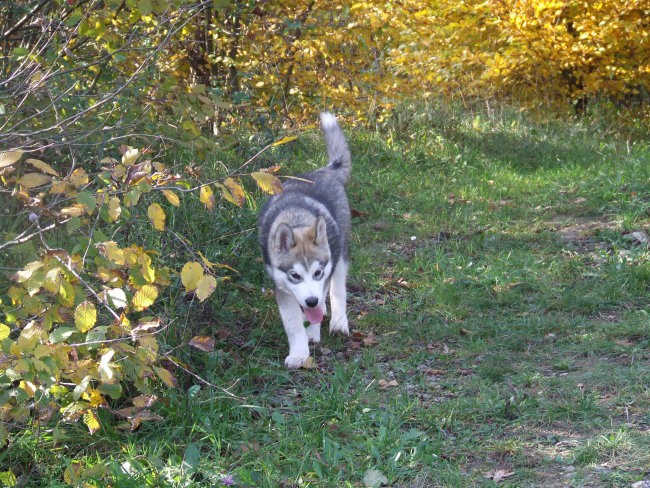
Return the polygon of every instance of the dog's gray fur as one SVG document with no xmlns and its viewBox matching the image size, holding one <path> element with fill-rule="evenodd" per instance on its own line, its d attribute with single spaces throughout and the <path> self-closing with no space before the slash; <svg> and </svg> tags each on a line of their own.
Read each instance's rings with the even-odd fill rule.
<svg viewBox="0 0 650 488">
<path fill-rule="evenodd" d="M 329 289 L 332 314 L 330 322 L 330 332 L 349 333 L 346 311 L 346 282 L 349 259 L 348 247 L 351 223 L 351 215 L 345 189 L 351 171 L 351 157 L 345 137 L 334 116 L 326 111 L 321 116 L 321 123 L 329 158 L 327 166 L 285 181 L 282 186 L 283 191 L 270 198 L 260 211 L 258 222 L 259 228 L 259 242 L 267 272 L 274 282 L 276 299 L 289 342 L 289 354 L 284 363 L 291 368 L 301 367 L 309 357 L 308 341 L 320 342 L 320 323 L 313 323 L 305 329 L 304 324 L 306 316 L 311 322 L 319 321 L 326 312 L 325 294 Z"/>
</svg>

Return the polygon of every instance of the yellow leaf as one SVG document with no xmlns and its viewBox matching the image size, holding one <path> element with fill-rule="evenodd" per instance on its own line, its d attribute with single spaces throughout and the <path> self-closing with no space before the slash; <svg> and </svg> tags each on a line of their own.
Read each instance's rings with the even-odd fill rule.
<svg viewBox="0 0 650 488">
<path fill-rule="evenodd" d="M 282 191 L 282 187 L 279 179 L 271 174 L 264 172 L 254 172 L 250 174 L 255 180 L 260 188 L 265 192 L 270 194 L 274 194 L 278 193 Z"/>
<path fill-rule="evenodd" d="M 132 302 L 133 306 L 136 311 L 141 311 L 149 307 L 154 303 L 158 296 L 158 289 L 153 285 L 144 285 L 137 291 L 133 297 Z"/>
<path fill-rule="evenodd" d="M 274 147 L 286 144 L 287 143 L 297 139 L 297 136 L 287 136 L 273 143 L 272 143 L 271 147 Z"/>
<path fill-rule="evenodd" d="M 36 271 L 44 266 L 43 261 L 34 261 L 25 265 L 23 269 L 18 271 L 14 276 L 14 278 L 18 283 L 22 283 L 28 280 L 34 273 Z"/>
<path fill-rule="evenodd" d="M 61 209 L 60 213 L 67 216 L 74 217 L 78 217 L 86 213 L 87 209 L 86 205 L 77 204 L 72 205 L 72 206 Z"/>
<path fill-rule="evenodd" d="M 151 395 L 141 394 L 132 399 L 131 401 L 135 407 L 140 408 L 146 408 L 150 407 L 155 403 L 158 398 L 156 395 Z"/>
<path fill-rule="evenodd" d="M 206 267 L 212 271 L 214 271 L 216 267 L 217 268 L 222 268 L 227 269 L 236 273 L 237 273 L 237 270 L 230 266 L 225 264 L 219 263 L 215 263 L 208 260 L 201 252 L 202 251 L 197 251 L 197 253 L 203 262 Z"/>
<path fill-rule="evenodd" d="M 91 329 L 95 325 L 97 318 L 97 314 L 95 306 L 91 303 L 87 301 L 84 301 L 76 307 L 74 315 L 75 325 L 80 332 L 84 333 Z"/>
<path fill-rule="evenodd" d="M 163 195 L 164 195 L 169 202 L 171 204 L 176 207 L 180 207 L 180 200 L 176 193 L 171 190 L 162 190 Z"/>
<path fill-rule="evenodd" d="M 40 160 L 30 158 L 25 161 L 30 164 L 34 167 L 40 170 L 44 173 L 54 176 L 59 176 L 58 172 L 55 170 L 48 164 Z"/>
<path fill-rule="evenodd" d="M 112 383 L 115 379 L 115 374 L 110 363 L 115 353 L 114 349 L 109 349 L 102 354 L 98 367 L 98 371 L 100 378 L 101 382 L 106 383 Z"/>
<path fill-rule="evenodd" d="M 69 181 L 74 187 L 78 188 L 82 186 L 87 185 L 89 181 L 88 173 L 82 168 L 78 168 L 74 170 L 69 179 Z"/>
<path fill-rule="evenodd" d="M 9 335 L 11 330 L 6 324 L 0 323 L 0 341 L 5 339 L 10 336 Z"/>
<path fill-rule="evenodd" d="M 98 418 L 93 410 L 88 410 L 83 416 L 83 420 L 84 424 L 88 427 L 91 434 L 93 434 L 100 430 L 101 426 Z"/>
<path fill-rule="evenodd" d="M 20 388 L 31 398 L 33 398 L 37 390 L 37 389 L 36 385 L 29 381 L 22 380 L 19 384 L 19 388 Z"/>
<path fill-rule="evenodd" d="M 140 155 L 140 151 L 137 149 L 131 148 L 129 147 L 123 155 L 122 158 L 122 164 L 127 167 L 132 165 L 137 160 Z"/>
<path fill-rule="evenodd" d="M 209 352 L 213 351 L 215 346 L 215 342 L 214 338 L 207 336 L 195 336 L 190 340 L 189 345 L 205 352 Z"/>
<path fill-rule="evenodd" d="M 94 389 L 90 389 L 84 394 L 84 398 L 88 400 L 90 404 L 90 406 L 94 408 L 100 406 L 105 405 L 106 402 L 102 394 L 98 390 Z"/>
<path fill-rule="evenodd" d="M 233 199 L 233 203 L 240 207 L 242 207 L 246 200 L 246 194 L 242 186 L 233 179 L 229 177 L 225 180 L 223 184 L 229 191 Z"/>
<path fill-rule="evenodd" d="M 215 277 L 211 275 L 205 275 L 198 280 L 196 287 L 196 295 L 199 299 L 202 302 L 214 292 L 217 283 Z"/>
<path fill-rule="evenodd" d="M 53 181 L 50 189 L 50 193 L 53 194 L 62 194 L 66 192 L 68 185 L 66 181 Z"/>
<path fill-rule="evenodd" d="M 17 182 L 25 187 L 30 189 L 38 187 L 45 185 L 49 183 L 51 179 L 49 176 L 38 173 L 27 173 L 17 180 Z"/>
<path fill-rule="evenodd" d="M 315 369 L 317 366 L 313 357 L 311 356 L 309 357 L 308 357 L 302 365 L 301 368 L 306 369 Z"/>
<path fill-rule="evenodd" d="M 186 292 L 189 292 L 195 290 L 199 281 L 204 275 L 203 269 L 199 262 L 187 262 L 184 266 L 181 272 L 181 279 L 184 286 L 185 286 Z"/>
<path fill-rule="evenodd" d="M 157 375 L 162 380 L 165 385 L 171 388 L 177 388 L 177 381 L 173 374 L 165 368 L 159 367 L 153 367 L 153 368 Z"/>
<path fill-rule="evenodd" d="M 44 282 L 44 286 L 46 290 L 54 294 L 58 293 L 60 288 L 61 282 L 61 269 L 57 267 L 51 269 L 46 273 Z"/>
<path fill-rule="evenodd" d="M 108 208 L 108 214 L 111 221 L 116 221 L 120 217 L 122 210 L 120 200 L 117 196 L 113 196 L 109 201 Z"/>
<path fill-rule="evenodd" d="M 61 279 L 61 286 L 59 290 L 58 295 L 60 298 L 63 305 L 67 307 L 73 307 L 75 299 L 75 294 L 73 286 L 65 279 Z"/>
<path fill-rule="evenodd" d="M 19 150 L 14 150 L 16 151 L 12 151 L 4 152 L 0 153 L 0 168 L 12 165 L 19 161 L 22 156 L 23 151 Z"/>
<path fill-rule="evenodd" d="M 141 271 L 143 279 L 151 284 L 155 281 L 156 273 L 155 269 L 151 264 L 151 258 L 146 254 L 142 254 L 138 257 L 137 262 L 140 266 Z"/>
<path fill-rule="evenodd" d="M 108 259 L 119 266 L 123 266 L 126 262 L 125 254 L 123 249 L 120 249 L 117 243 L 113 241 L 106 241 L 97 244 L 98 250 Z"/>
<path fill-rule="evenodd" d="M 70 485 L 76 485 L 80 481 L 84 468 L 80 461 L 73 461 L 65 470 L 63 475 L 64 481 Z"/>
<path fill-rule="evenodd" d="M 214 209 L 215 201 L 212 189 L 209 186 L 205 185 L 200 188 L 200 202 L 204 204 L 208 210 Z"/>
<path fill-rule="evenodd" d="M 163 231 L 165 227 L 165 220 L 166 216 L 164 211 L 160 205 L 156 203 L 154 203 L 148 206 L 148 216 L 155 230 Z"/>
</svg>

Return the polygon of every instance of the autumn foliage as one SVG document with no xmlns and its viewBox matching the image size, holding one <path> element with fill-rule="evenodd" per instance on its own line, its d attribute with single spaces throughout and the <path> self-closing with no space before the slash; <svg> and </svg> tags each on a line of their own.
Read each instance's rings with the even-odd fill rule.
<svg viewBox="0 0 650 488">
<path fill-rule="evenodd" d="M 162 195 L 168 208 L 180 205 L 184 193 L 194 193 L 209 210 L 214 206 L 214 197 L 203 198 L 210 185 L 191 186 L 191 182 L 173 173 L 162 164 L 148 159 L 137 149 L 121 147 L 122 159 L 106 158 L 100 162 L 105 169 L 92 177 L 81 167 L 62 177 L 49 163 L 34 159 L 22 160 L 21 151 L 0 153 L 2 188 L 14 187 L 14 197 L 29 214 L 30 227 L 42 241 L 44 248 L 34 260 L 26 264 L 12 276 L 13 284 L 6 290 L 7 302 L 2 302 L 3 321 L 0 325 L 0 351 L 1 412 L 4 421 L 23 422 L 33 414 L 43 422 L 59 411 L 65 421 L 82 419 L 92 433 L 100 428 L 95 409 L 108 406 L 107 399 L 119 399 L 123 394 L 122 383 L 132 384 L 141 395 L 152 395 L 153 382 L 159 381 L 170 387 L 176 387 L 176 378 L 167 366 L 177 363 L 172 356 L 160 354 L 157 334 L 167 326 L 165 319 L 150 312 L 164 290 L 180 279 L 186 291 L 202 302 L 212 294 L 221 278 L 215 265 L 199 252 L 203 262 L 187 262 L 181 271 L 172 270 L 156 259 L 156 253 L 137 245 L 113 240 L 106 233 L 125 239 L 116 227 L 131 219 L 147 219 L 153 232 L 165 232 L 166 211 L 160 203 L 145 201 L 156 192 Z M 80 233 L 83 237 L 73 240 L 73 249 L 49 247 L 47 231 L 55 227 L 65 228 L 68 234 Z M 115 411 L 129 420 L 134 428 L 148 415 L 139 408 Z M 234 200 L 232 194 L 245 195 L 244 189 L 233 179 L 229 177 L 227 197 Z M 26 240 L 31 235 L 25 233 L 2 244 L 2 250 Z M 0 428 L 0 443 L 6 442 L 7 430 Z"/>
</svg>

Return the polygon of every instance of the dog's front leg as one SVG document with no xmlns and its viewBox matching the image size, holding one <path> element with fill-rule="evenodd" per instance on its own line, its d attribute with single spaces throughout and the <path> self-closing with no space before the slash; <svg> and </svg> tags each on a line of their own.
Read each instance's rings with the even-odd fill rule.
<svg viewBox="0 0 650 488">
<path fill-rule="evenodd" d="M 329 329 L 331 333 L 339 332 L 349 336 L 349 328 L 346 307 L 347 290 L 346 287 L 347 274 L 349 266 L 349 263 L 343 259 L 340 259 L 333 273 L 331 280 L 330 293 L 330 297 L 332 313 Z"/>
<path fill-rule="evenodd" d="M 306 362 L 310 355 L 308 343 L 309 339 L 303 323 L 303 313 L 299 305 L 293 296 L 276 289 L 276 300 L 278 305 L 284 328 L 288 338 L 289 346 L 289 354 L 285 359 L 285 365 L 290 368 L 294 369 L 299 368 Z"/>
</svg>

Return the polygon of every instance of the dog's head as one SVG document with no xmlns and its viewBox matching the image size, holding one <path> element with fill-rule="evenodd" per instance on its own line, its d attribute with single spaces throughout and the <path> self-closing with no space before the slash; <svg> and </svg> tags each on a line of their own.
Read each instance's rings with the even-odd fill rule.
<svg viewBox="0 0 650 488">
<path fill-rule="evenodd" d="M 278 224 L 271 241 L 271 262 L 270 271 L 275 284 L 281 290 L 292 294 L 302 308 L 308 320 L 313 323 L 320 323 L 322 319 L 325 305 L 325 297 L 329 284 L 332 267 L 331 254 L 327 234 L 326 220 L 321 216 L 310 226 L 293 228 L 285 223 Z"/>
</svg>

